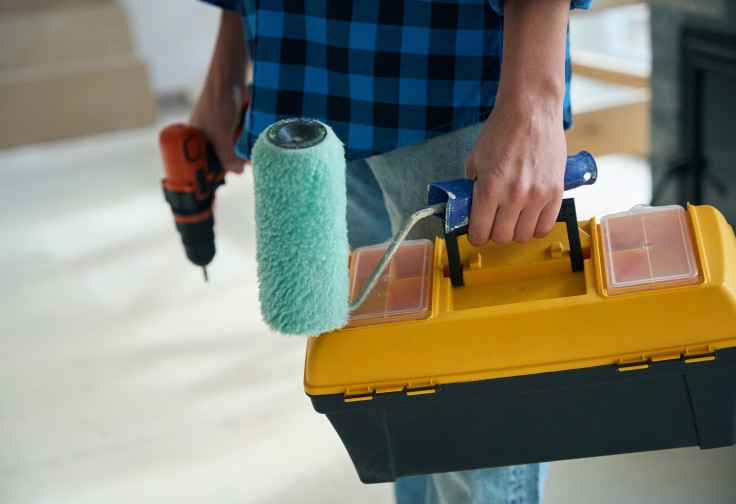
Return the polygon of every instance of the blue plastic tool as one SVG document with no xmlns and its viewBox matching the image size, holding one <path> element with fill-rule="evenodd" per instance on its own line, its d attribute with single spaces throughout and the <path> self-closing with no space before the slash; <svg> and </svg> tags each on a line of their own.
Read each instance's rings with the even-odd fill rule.
<svg viewBox="0 0 736 504">
<path fill-rule="evenodd" d="M 467 179 L 457 179 L 455 180 L 433 183 L 428 186 L 428 207 L 440 203 L 446 203 L 444 214 L 434 214 L 445 222 L 445 233 L 451 233 L 468 225 L 470 210 L 472 199 L 474 181 Z M 597 165 L 594 157 L 588 151 L 582 151 L 567 158 L 564 180 L 564 190 L 568 190 L 585 185 L 593 184 L 597 178 Z"/>
</svg>

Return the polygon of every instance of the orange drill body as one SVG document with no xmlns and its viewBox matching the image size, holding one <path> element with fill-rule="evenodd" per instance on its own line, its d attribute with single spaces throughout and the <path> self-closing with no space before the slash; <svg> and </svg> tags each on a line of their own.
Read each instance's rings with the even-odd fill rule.
<svg viewBox="0 0 736 504">
<path fill-rule="evenodd" d="M 211 262 L 215 254 L 214 221 L 213 206 L 216 189 L 225 182 L 225 172 L 213 149 L 201 131 L 185 124 L 177 123 L 168 126 L 161 131 L 159 140 L 165 175 L 161 183 L 166 200 L 171 207 L 177 229 L 180 234 L 188 259 L 194 264 L 204 268 Z"/>
</svg>

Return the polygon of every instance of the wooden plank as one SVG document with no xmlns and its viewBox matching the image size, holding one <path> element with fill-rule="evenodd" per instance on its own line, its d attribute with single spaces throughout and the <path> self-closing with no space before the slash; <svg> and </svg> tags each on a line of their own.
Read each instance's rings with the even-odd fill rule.
<svg viewBox="0 0 736 504">
<path fill-rule="evenodd" d="M 596 156 L 619 153 L 625 153 L 637 155 L 648 155 L 650 146 L 650 109 L 648 98 L 637 101 L 591 110 L 573 116 L 573 128 L 566 132 L 568 153 L 572 154 L 585 149 Z"/>
<path fill-rule="evenodd" d="M 3 14 L 0 18 L 0 70 L 6 70 L 54 63 L 59 64 L 113 55 L 132 54 L 134 50 L 126 13 L 122 7 L 113 3 L 106 2 L 92 5 L 23 10 Z"/>
<path fill-rule="evenodd" d="M 571 61 L 573 74 L 589 77 L 613 83 L 636 87 L 649 88 L 651 69 L 648 64 L 581 50 L 572 50 L 571 55 Z"/>
<path fill-rule="evenodd" d="M 96 66 L 87 64 L 84 71 L 72 72 L 67 70 L 41 78 L 29 74 L 27 79 L 18 78 L 20 73 L 16 72 L 13 78 L 0 78 L 0 139 L 0 148 L 72 137 L 100 132 L 150 124 L 156 120 L 157 107 L 149 87 L 145 65 L 130 57 L 117 59 L 114 64 L 107 60 Z"/>
<path fill-rule="evenodd" d="M 0 13 L 13 12 L 40 9 L 51 7 L 62 7 L 86 5 L 93 5 L 110 4 L 115 2 L 115 0 L 0 0 Z"/>
</svg>

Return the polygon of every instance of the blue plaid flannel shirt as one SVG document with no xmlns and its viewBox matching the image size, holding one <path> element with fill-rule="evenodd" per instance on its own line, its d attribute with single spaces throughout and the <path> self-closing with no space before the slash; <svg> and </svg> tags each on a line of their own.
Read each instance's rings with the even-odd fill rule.
<svg viewBox="0 0 736 504">
<path fill-rule="evenodd" d="M 239 155 L 247 159 L 258 134 L 278 120 L 293 117 L 313 118 L 329 124 L 344 144 L 348 161 L 384 152 L 482 121 L 489 116 L 495 102 L 501 65 L 503 17 L 502 0 L 394 0 L 381 2 L 366 0 L 203 0 L 218 6 L 242 11 L 244 28 L 254 70 L 253 93 L 243 132 L 236 145 Z M 564 127 L 571 126 L 570 91 L 570 64 L 568 51 L 566 66 L 566 95 L 564 105 Z M 587 8 L 592 0 L 571 0 L 571 8 Z"/>
</svg>

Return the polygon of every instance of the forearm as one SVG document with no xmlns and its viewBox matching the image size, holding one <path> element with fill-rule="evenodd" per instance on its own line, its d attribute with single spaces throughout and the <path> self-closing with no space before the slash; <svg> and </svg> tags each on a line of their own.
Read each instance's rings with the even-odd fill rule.
<svg viewBox="0 0 736 504">
<path fill-rule="evenodd" d="M 237 129 L 247 91 L 246 82 L 249 60 L 241 20 L 241 14 L 236 11 L 223 9 L 217 38 L 209 69 L 203 88 L 190 116 L 190 124 L 204 132 L 214 148 L 220 161 L 228 171 L 239 172 L 243 171 L 243 161 L 237 157 L 233 145 L 233 136 Z"/>
<path fill-rule="evenodd" d="M 566 0 L 506 0 L 504 4 L 504 31 L 502 65 L 496 105 L 506 108 L 512 107 L 522 113 L 543 112 L 561 117 L 565 91 L 565 69 L 566 41 L 570 2 Z"/>
<path fill-rule="evenodd" d="M 566 144 L 563 127 L 563 108 L 565 93 L 565 66 L 567 27 L 570 0 L 507 0 L 504 4 L 504 32 L 502 65 L 496 102 L 465 164 L 466 177 L 476 180 L 468 234 L 472 244 L 482 246 L 490 239 L 500 244 L 513 240 L 525 243 L 534 236 L 544 236 L 551 230 L 556 218 L 562 196 L 566 151 Z"/>
<path fill-rule="evenodd" d="M 209 69 L 205 86 L 209 86 L 221 90 L 238 90 L 244 88 L 246 81 L 246 72 L 249 66 L 249 58 L 244 37 L 240 13 L 232 10 L 223 9 L 216 43 Z"/>
</svg>

